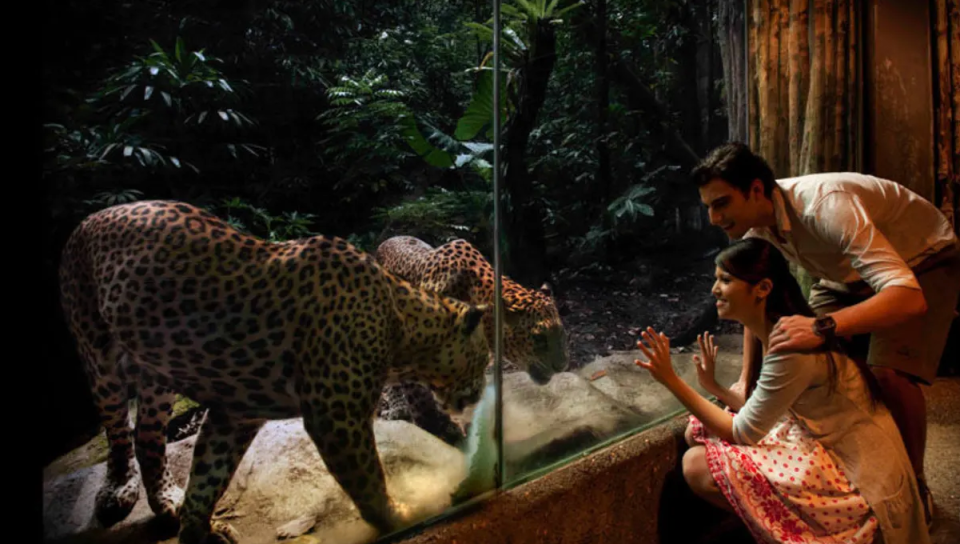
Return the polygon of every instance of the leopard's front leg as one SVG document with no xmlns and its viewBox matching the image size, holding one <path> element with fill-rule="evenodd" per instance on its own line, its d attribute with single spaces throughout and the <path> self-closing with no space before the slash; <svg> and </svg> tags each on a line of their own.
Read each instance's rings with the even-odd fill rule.
<svg viewBox="0 0 960 544">
<path fill-rule="evenodd" d="M 373 401 L 357 402 L 347 396 L 336 398 L 322 394 L 318 390 L 314 402 L 303 407 L 305 429 L 315 444 L 328 470 L 356 505 L 362 517 L 382 534 L 386 534 L 409 524 L 407 509 L 390 498 L 387 491 L 384 473 L 376 447 L 373 429 Z"/>
<path fill-rule="evenodd" d="M 463 431 L 439 405 L 429 389 L 425 386 L 416 382 L 404 382 L 394 385 L 385 387 L 380 403 L 381 408 L 378 417 L 387 420 L 402 420 L 410 422 L 440 439 L 451 446 L 458 447 L 465 436 Z"/>
<path fill-rule="evenodd" d="M 219 521 L 211 521 L 215 506 L 227 488 L 241 459 L 263 424 L 264 420 L 250 421 L 236 421 L 214 409 L 210 409 L 200 429 L 195 447 L 188 488 L 180 516 L 181 527 L 178 540 L 182 544 L 239 544 L 239 536 L 229 524 Z"/>
</svg>

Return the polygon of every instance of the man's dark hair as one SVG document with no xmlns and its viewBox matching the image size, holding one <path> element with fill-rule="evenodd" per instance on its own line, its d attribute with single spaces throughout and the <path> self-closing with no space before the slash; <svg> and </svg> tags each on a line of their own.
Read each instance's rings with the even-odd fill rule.
<svg viewBox="0 0 960 544">
<path fill-rule="evenodd" d="M 772 169 L 764 159 L 750 150 L 745 144 L 738 142 L 729 142 L 714 149 L 690 172 L 697 187 L 702 187 L 714 179 L 719 178 L 739 189 L 746 196 L 749 192 L 750 186 L 755 179 L 759 179 L 763 182 L 765 196 L 770 199 L 775 180 Z"/>
</svg>

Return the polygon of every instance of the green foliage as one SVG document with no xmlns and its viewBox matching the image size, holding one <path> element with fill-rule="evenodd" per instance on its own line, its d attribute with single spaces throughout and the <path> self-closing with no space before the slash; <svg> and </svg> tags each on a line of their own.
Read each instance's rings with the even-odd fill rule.
<svg viewBox="0 0 960 544">
<path fill-rule="evenodd" d="M 324 155 L 330 158 L 341 173 L 335 186 L 348 199 L 358 198 L 366 193 L 375 193 L 383 189 L 392 177 L 400 171 L 403 161 L 412 154 L 403 149 L 404 117 L 410 116 L 403 100 L 406 94 L 401 90 L 390 88 L 388 78 L 372 69 L 358 77 L 340 76 L 340 85 L 328 88 L 326 93 L 332 107 L 318 116 L 327 130 L 327 136 L 320 141 Z"/>
<path fill-rule="evenodd" d="M 488 191 L 451 191 L 440 188 L 430 188 L 423 197 L 404 202 L 391 208 L 378 209 L 375 217 L 384 223 L 390 231 L 422 236 L 431 239 L 444 241 L 463 237 L 485 241 L 492 240 L 492 193 Z"/>
<path fill-rule="evenodd" d="M 654 192 L 654 188 L 640 184 L 632 186 L 626 193 L 612 202 L 607 209 L 617 221 L 624 220 L 635 220 L 640 215 L 650 217 L 654 217 L 654 210 L 650 205 L 639 201 L 642 197 Z"/>
<path fill-rule="evenodd" d="M 485 135 L 488 140 L 493 140 L 493 123 L 494 117 L 493 94 L 494 84 L 492 71 L 481 67 L 477 75 L 477 86 L 471 100 L 470 104 L 458 122 L 454 136 L 457 140 L 466 141 L 474 138 L 486 127 Z M 506 105 L 501 103 L 501 126 L 506 120 Z M 505 84 L 500 90 L 505 92 Z"/>
<path fill-rule="evenodd" d="M 277 242 L 308 237 L 317 235 L 310 229 L 316 218 L 315 214 L 284 211 L 276 215 L 262 207 L 255 206 L 238 197 L 226 199 L 220 204 L 225 211 L 225 221 L 236 229 L 273 242 Z"/>
<path fill-rule="evenodd" d="M 503 48 L 502 53 L 508 66 L 519 69 L 528 61 L 530 39 L 537 31 L 537 26 L 541 24 L 564 24 L 564 17 L 567 13 L 584 5 L 583 0 L 576 0 L 561 8 L 559 0 L 509 0 L 501 3 L 502 25 L 503 34 L 500 41 Z M 492 42 L 494 34 L 491 19 L 484 24 L 469 23 L 468 27 L 480 38 Z"/>
<path fill-rule="evenodd" d="M 346 236 L 346 240 L 360 250 L 364 252 L 372 254 L 376 251 L 378 239 L 378 233 L 371 231 L 358 233 L 351 233 Z"/>
<path fill-rule="evenodd" d="M 140 191 L 132 189 L 115 189 L 101 192 L 95 195 L 90 199 L 84 201 L 84 203 L 96 209 L 104 208 L 136 201 L 142 199 L 143 193 Z"/>
<path fill-rule="evenodd" d="M 136 56 L 126 67 L 109 77 L 89 101 L 98 107 L 99 113 L 107 119 L 106 126 L 95 130 L 99 145 L 98 161 L 128 164 L 131 160 L 141 167 L 187 167 L 199 174 L 196 164 L 205 162 L 206 155 L 195 154 L 200 148 L 183 144 L 220 139 L 215 147 L 237 160 L 241 153 L 257 158 L 263 148 L 254 144 L 226 141 L 216 137 L 226 132 L 253 127 L 256 123 L 243 113 L 229 106 L 239 100 L 234 88 L 238 83 L 230 83 L 215 65 L 223 63 L 219 58 L 205 55 L 203 50 L 190 51 L 179 36 L 169 53 L 154 40 L 150 40 L 153 52 L 145 56 Z M 190 159 L 180 159 L 185 152 Z"/>
<path fill-rule="evenodd" d="M 492 140 L 493 102 L 493 78 L 490 70 L 477 70 L 477 87 L 465 112 L 459 120 L 453 138 L 430 124 L 424 123 L 428 130 L 426 138 L 421 132 L 413 115 L 405 115 L 402 120 L 404 124 L 404 137 L 412 149 L 430 165 L 442 168 L 462 168 L 467 166 L 489 184 L 493 179 L 492 163 L 493 145 L 482 141 L 466 141 L 475 137 L 486 127 L 486 137 Z"/>
<path fill-rule="evenodd" d="M 58 84 L 45 95 L 44 183 L 49 183 L 51 216 L 69 222 L 94 209 L 140 198 L 179 198 L 204 204 L 235 196 L 257 208 L 231 207 L 232 219 L 268 239 L 286 239 L 317 230 L 373 240 L 383 221 L 446 233 L 489 225 L 489 201 L 469 213 L 451 208 L 452 202 L 491 192 L 493 96 L 489 5 L 425 0 L 410 6 L 379 0 L 357 5 L 334 1 L 265 0 L 225 13 L 205 5 L 158 0 L 126 6 L 68 0 L 61 15 L 97 29 L 50 42 L 46 78 Z M 506 126 L 519 93 L 519 74 L 538 53 L 530 49 L 536 29 L 548 25 L 556 31 L 556 60 L 544 104 L 527 146 L 528 168 L 549 240 L 580 241 L 650 236 L 665 214 L 653 213 L 671 205 L 667 190 L 682 174 L 668 168 L 673 162 L 663 154 L 663 141 L 637 113 L 622 85 L 610 84 L 605 126 L 599 127 L 597 91 L 603 83 L 596 70 L 596 51 L 577 31 L 581 18 L 594 16 L 582 0 L 504 0 L 503 7 L 503 76 L 501 126 Z M 607 0 L 609 57 L 630 60 L 676 121 L 689 105 L 675 102 L 682 47 L 701 37 L 690 19 L 698 3 L 666 0 Z M 601 173 L 600 143 L 608 148 L 607 177 Z M 314 216 L 284 215 L 286 210 L 310 209 Z M 419 209 L 410 195 L 425 195 Z M 436 213 L 422 209 L 436 203 Z"/>
<path fill-rule="evenodd" d="M 625 192 L 610 203 L 597 223 L 592 224 L 585 235 L 574 238 L 574 245 L 581 252 L 589 254 L 602 250 L 612 243 L 643 237 L 650 227 L 661 201 L 658 197 L 658 191 L 662 191 L 665 184 L 670 180 L 669 175 L 678 171 L 679 167 L 675 165 L 663 165 L 642 176 L 640 182 L 627 188 Z"/>
<path fill-rule="evenodd" d="M 607 212 L 612 215 L 615 224 L 630 224 L 635 222 L 641 217 L 655 217 L 653 201 L 646 197 L 657 194 L 658 184 L 662 187 L 665 181 L 665 176 L 671 173 L 679 171 L 680 167 L 675 165 L 663 165 L 646 174 L 641 178 L 641 182 L 628 188 L 624 194 L 614 200 L 607 208 Z"/>
</svg>

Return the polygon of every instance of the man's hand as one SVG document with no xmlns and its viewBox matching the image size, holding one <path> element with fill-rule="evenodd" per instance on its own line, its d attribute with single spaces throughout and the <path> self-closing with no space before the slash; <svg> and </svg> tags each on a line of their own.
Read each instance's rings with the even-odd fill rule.
<svg viewBox="0 0 960 544">
<path fill-rule="evenodd" d="M 779 319 L 770 335 L 768 353 L 775 353 L 785 351 L 805 351 L 814 349 L 823 344 L 824 339 L 816 334 L 814 330 L 814 324 L 815 318 L 795 315 Z"/>
</svg>

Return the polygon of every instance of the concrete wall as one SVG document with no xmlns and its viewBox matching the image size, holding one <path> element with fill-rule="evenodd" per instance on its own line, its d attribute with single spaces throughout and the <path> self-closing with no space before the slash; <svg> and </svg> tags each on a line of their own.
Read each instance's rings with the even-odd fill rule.
<svg viewBox="0 0 960 544">
<path fill-rule="evenodd" d="M 452 543 L 464 544 L 521 543 L 525 544 L 548 543 L 687 543 L 708 542 L 720 535 L 745 530 L 737 518 L 719 511 L 692 495 L 682 478 L 680 461 L 686 448 L 683 437 L 688 416 L 682 415 L 520 486 L 501 492 L 478 504 L 471 510 L 424 529 L 412 536 L 393 540 L 404 544 Z"/>
</svg>

